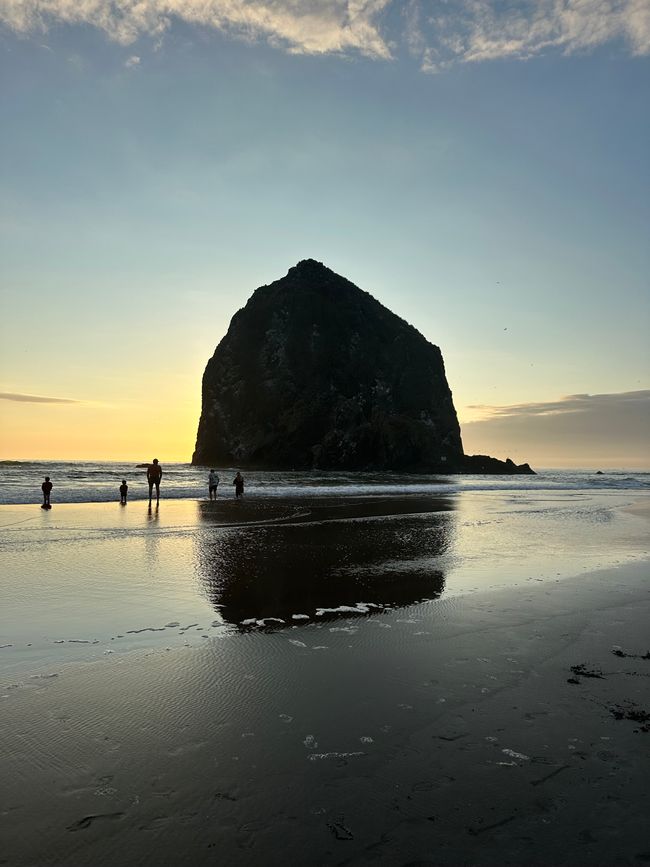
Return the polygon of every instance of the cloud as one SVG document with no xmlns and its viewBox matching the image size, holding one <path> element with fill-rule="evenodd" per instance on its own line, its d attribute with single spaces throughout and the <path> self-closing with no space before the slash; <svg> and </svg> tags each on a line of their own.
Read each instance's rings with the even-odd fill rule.
<svg viewBox="0 0 650 867">
<path fill-rule="evenodd" d="M 226 32 L 247 39 L 264 39 L 293 53 L 318 54 L 356 51 L 369 57 L 387 59 L 391 57 L 391 51 L 378 29 L 378 22 L 383 11 L 393 0 L 0 0 L 0 20 L 17 32 L 43 31 L 53 24 L 92 25 L 104 31 L 110 39 L 127 46 L 143 36 L 158 38 L 168 30 L 174 20 Z"/>
<path fill-rule="evenodd" d="M 495 0 L 459 0 L 438 5 L 435 12 L 425 17 L 421 10 L 427 8 L 426 0 L 411 0 L 417 7 L 416 18 L 419 41 L 411 34 L 416 46 L 412 53 L 419 57 L 424 71 L 436 72 L 456 62 L 476 62 L 500 59 L 528 59 L 551 50 L 559 50 L 565 54 L 588 51 L 613 40 L 622 40 L 634 56 L 650 54 L 650 4 L 645 0 L 522 0 L 506 3 Z"/>
<path fill-rule="evenodd" d="M 127 68 L 133 68 L 138 66 L 141 62 L 141 58 L 137 55 L 132 55 L 125 61 L 124 66 Z"/>
<path fill-rule="evenodd" d="M 486 418 L 462 424 L 463 443 L 468 454 L 473 452 L 508 455 L 519 462 L 523 460 L 548 466 L 571 465 L 646 466 L 650 465 L 650 389 L 629 392 L 591 395 L 577 394 L 546 402 L 536 402 L 506 406 L 474 406 L 469 408 L 484 413 Z"/>
<path fill-rule="evenodd" d="M 508 406 L 470 405 L 469 409 L 482 412 L 489 417 L 499 416 L 504 417 L 528 417 L 574 413 L 589 413 L 602 410 L 617 411 L 624 407 L 636 406 L 645 408 L 650 418 L 650 390 L 640 390 L 629 392 L 591 395 L 587 394 L 579 394 L 566 396 L 555 401 L 512 405 Z"/>
<path fill-rule="evenodd" d="M 250 40 L 264 40 L 291 53 L 317 55 L 356 52 L 371 58 L 388 60 L 394 56 L 393 46 L 401 42 L 426 72 L 437 72 L 459 62 L 470 63 L 506 58 L 524 60 L 554 49 L 565 54 L 588 51 L 613 40 L 622 41 L 633 55 L 650 54 L 650 5 L 647 0 L 448 0 L 432 3 L 426 0 L 311 0 L 0 0 L 0 22 L 19 33 L 43 32 L 53 25 L 91 25 L 104 31 L 110 39 L 127 46 L 144 36 L 159 41 L 176 20 Z M 402 18 L 402 32 L 388 32 L 390 18 L 391 28 Z M 394 10 L 404 15 L 387 15 Z"/>
<path fill-rule="evenodd" d="M 20 393 L 4 392 L 0 392 L 0 400 L 4 400 L 18 402 L 41 403 L 56 404 L 79 404 L 81 401 L 71 399 L 43 396 L 39 396 Z"/>
</svg>

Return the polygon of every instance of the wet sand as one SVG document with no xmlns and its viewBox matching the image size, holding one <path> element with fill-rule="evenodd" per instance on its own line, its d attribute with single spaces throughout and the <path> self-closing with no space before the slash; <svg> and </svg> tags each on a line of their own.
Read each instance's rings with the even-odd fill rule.
<svg viewBox="0 0 650 867">
<path fill-rule="evenodd" d="M 640 500 L 642 501 L 635 502 L 626 507 L 626 511 L 630 513 L 644 518 L 645 520 L 650 521 L 650 503 L 646 500 Z"/>
<path fill-rule="evenodd" d="M 548 580 L 421 601 L 418 594 L 374 613 L 244 627 L 223 619 L 223 627 L 174 646 L 165 632 L 152 646 L 65 663 L 55 656 L 32 660 L 29 672 L 2 677 L 0 863 L 15 865 L 233 865 L 329 865 L 379 863 L 390 865 L 632 865 L 650 862 L 647 834 L 650 717 L 650 665 L 647 628 L 650 612 L 650 564 L 647 560 L 562 580 Z M 71 507 L 52 534 L 83 564 L 115 556 L 115 544 L 153 554 L 136 526 L 133 536 L 94 539 L 89 507 Z M 158 570 L 168 558 L 179 574 L 193 551 L 201 580 L 231 559 L 222 531 L 206 545 L 186 536 L 179 520 L 178 540 L 158 552 Z M 447 511 L 439 502 L 402 542 L 404 557 L 421 551 L 424 538 L 437 537 L 428 553 L 438 550 Z M 378 536 L 350 536 L 348 522 L 338 538 L 359 543 L 371 552 Z M 376 531 L 390 534 L 390 548 L 407 530 L 377 523 Z M 297 562 L 305 579 L 306 549 L 298 543 Z M 291 546 L 300 537 L 271 537 Z M 236 586 L 245 586 L 245 575 L 236 573 Z M 321 553 L 336 540 L 327 535 Z M 340 571 L 339 558 L 327 566 Z"/>
<path fill-rule="evenodd" d="M 335 627 L 307 627 L 246 637 L 252 645 L 243 659 L 229 658 L 221 645 L 161 651 L 69 667 L 55 678 L 35 678 L 10 691 L 2 706 L 3 857 L 8 865 L 42 865 L 224 863 L 237 865 L 374 863 L 601 865 L 646 863 L 650 857 L 647 838 L 650 694 L 647 625 L 650 612 L 647 567 L 627 567 L 545 589 L 467 596 L 438 618 L 435 630 L 422 628 L 422 611 L 395 612 Z M 374 632 L 382 631 L 379 652 Z"/>
</svg>

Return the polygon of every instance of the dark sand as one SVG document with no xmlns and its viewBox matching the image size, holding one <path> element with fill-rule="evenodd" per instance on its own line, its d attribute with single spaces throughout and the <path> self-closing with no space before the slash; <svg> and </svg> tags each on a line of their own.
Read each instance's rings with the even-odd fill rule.
<svg viewBox="0 0 650 867">
<path fill-rule="evenodd" d="M 225 636 L 196 646 L 140 651 L 66 666 L 14 684 L 3 680 L 2 721 L 0 863 L 24 867 L 111 865 L 362 865 L 635 865 L 649 863 L 650 687 L 649 633 L 650 605 L 649 563 L 643 562 L 556 583 L 543 583 L 411 605 L 375 615 Z"/>
</svg>

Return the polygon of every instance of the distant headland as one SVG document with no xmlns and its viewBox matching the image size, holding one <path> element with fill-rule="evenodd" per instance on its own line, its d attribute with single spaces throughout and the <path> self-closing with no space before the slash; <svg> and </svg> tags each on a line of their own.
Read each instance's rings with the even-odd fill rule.
<svg viewBox="0 0 650 867">
<path fill-rule="evenodd" d="M 255 291 L 244 307 L 233 316 L 228 331 L 206 366 L 202 388 L 202 409 L 192 463 L 198 465 L 216 464 L 265 469 L 386 470 L 421 473 L 535 474 L 530 466 L 481 455 L 466 455 L 440 349 L 370 295 L 319 262 L 307 258 L 291 268 L 285 277 Z"/>
</svg>

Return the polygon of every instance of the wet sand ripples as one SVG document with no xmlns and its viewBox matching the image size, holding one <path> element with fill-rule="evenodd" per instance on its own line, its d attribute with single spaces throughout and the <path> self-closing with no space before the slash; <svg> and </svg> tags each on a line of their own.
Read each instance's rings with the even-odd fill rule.
<svg viewBox="0 0 650 867">
<path fill-rule="evenodd" d="M 505 850 L 527 859 L 532 850 L 518 839 L 534 832 L 535 846 L 549 855 L 548 863 L 564 863 L 555 844 L 559 826 L 568 852 L 614 851 L 601 833 L 588 843 L 578 834 L 586 825 L 563 792 L 574 785 L 584 815 L 585 796 L 602 829 L 624 826 L 626 854 L 641 850 L 628 816 L 640 816 L 627 801 L 628 819 L 610 805 L 618 785 L 639 786 L 646 776 L 624 757 L 623 742 L 641 735 L 613 727 L 625 725 L 590 702 L 575 704 L 576 687 L 565 685 L 570 665 L 557 663 L 559 653 L 577 664 L 575 642 L 586 637 L 593 655 L 604 640 L 606 658 L 615 666 L 647 666 L 625 613 L 643 599 L 604 580 L 600 589 L 611 595 L 601 617 L 595 595 L 587 599 L 561 590 L 565 619 L 554 617 L 558 601 L 546 596 L 543 588 L 494 597 L 464 597 L 446 606 L 420 606 L 368 616 L 266 632 L 232 633 L 223 641 L 76 666 L 40 686 L 4 706 L 4 729 L 16 757 L 10 801 L 11 831 L 6 844 L 16 867 L 124 863 L 170 863 L 190 859 L 194 864 L 264 865 L 276 862 L 278 853 L 304 865 L 377 862 L 403 863 L 420 858 L 435 844 L 439 863 L 495 863 Z M 614 618 L 626 624 L 626 657 L 621 661 L 611 651 Z M 622 680 L 586 680 L 587 689 L 620 690 Z M 24 735 L 22 751 L 36 760 L 21 761 L 17 732 Z M 38 705 L 50 711 L 45 717 L 33 713 Z M 584 617 L 597 617 L 585 633 Z M 421 642 L 420 626 L 433 636 Z M 548 833 L 542 818 L 553 818 Z M 536 608 L 532 623 L 529 596 Z M 332 631 L 350 626 L 355 632 Z"/>
</svg>

